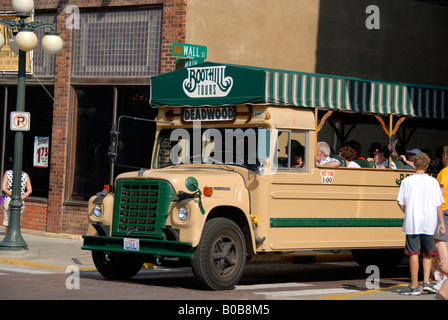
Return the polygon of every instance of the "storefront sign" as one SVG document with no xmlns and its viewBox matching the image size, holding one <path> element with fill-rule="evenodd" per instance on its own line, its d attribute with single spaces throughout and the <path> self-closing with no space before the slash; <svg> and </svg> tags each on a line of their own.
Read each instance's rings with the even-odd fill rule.
<svg viewBox="0 0 448 320">
<path fill-rule="evenodd" d="M 187 78 L 183 81 L 182 88 L 186 95 L 191 98 L 200 98 L 223 97 L 227 96 L 230 92 L 234 82 L 232 77 L 228 76 L 226 78 L 225 72 L 226 66 L 210 66 L 206 67 L 197 67 L 187 68 Z"/>
<path fill-rule="evenodd" d="M 7 28 L 0 24 L 0 33 L 4 36 L 5 40 L 5 44 L 0 52 L 0 71 L 13 72 L 18 72 L 18 65 L 19 55 L 12 51 L 10 47 L 10 41 L 13 34 L 12 30 Z M 0 14 L 0 20 L 8 20 L 18 18 L 14 15 L 8 15 Z M 26 66 L 26 71 L 30 72 L 31 69 L 30 64 L 30 53 L 27 53 Z M 31 22 L 31 17 L 27 19 Z"/>
<path fill-rule="evenodd" d="M 49 137 L 41 137 L 35 136 L 34 143 L 34 147 L 33 166 L 35 167 L 46 168 L 48 167 L 49 145 Z"/>
<path fill-rule="evenodd" d="M 222 107 L 218 108 L 212 107 L 205 107 L 203 108 L 184 108 L 182 114 L 182 118 L 184 122 L 201 121 L 232 121 L 234 118 L 234 107 Z"/>
</svg>

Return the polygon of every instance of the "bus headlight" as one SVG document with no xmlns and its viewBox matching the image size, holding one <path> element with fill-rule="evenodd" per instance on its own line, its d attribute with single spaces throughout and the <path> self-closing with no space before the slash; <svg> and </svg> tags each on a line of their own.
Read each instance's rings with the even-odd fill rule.
<svg viewBox="0 0 448 320">
<path fill-rule="evenodd" d="M 101 216 L 102 212 L 102 206 L 100 204 L 96 204 L 93 209 L 92 211 L 94 216 L 98 218 L 99 217 Z"/>
<path fill-rule="evenodd" d="M 186 207 L 183 206 L 178 209 L 178 219 L 183 222 L 187 220 L 189 215 L 189 209 Z"/>
</svg>

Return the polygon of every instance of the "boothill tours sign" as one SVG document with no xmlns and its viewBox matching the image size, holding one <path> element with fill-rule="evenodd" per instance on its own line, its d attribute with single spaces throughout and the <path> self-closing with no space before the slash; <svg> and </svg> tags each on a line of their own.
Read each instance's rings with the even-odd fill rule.
<svg viewBox="0 0 448 320">
<path fill-rule="evenodd" d="M 168 73 L 157 76 L 151 79 L 151 95 L 150 103 L 152 107 L 173 106 L 186 106 L 190 107 L 199 106 L 208 107 L 213 106 L 232 105 L 249 103 L 254 104 L 265 103 L 266 79 L 266 74 L 263 70 L 259 70 L 251 68 L 245 68 L 232 65 L 226 65 L 209 62 L 204 62 L 202 64 L 191 66 Z"/>
<path fill-rule="evenodd" d="M 226 66 L 211 66 L 209 67 L 195 67 L 187 68 L 188 72 L 187 77 L 183 82 L 182 88 L 187 96 L 191 98 L 199 98 L 222 97 L 227 96 L 231 90 L 233 85 L 233 78 L 229 76 L 226 76 L 225 72 Z"/>
</svg>

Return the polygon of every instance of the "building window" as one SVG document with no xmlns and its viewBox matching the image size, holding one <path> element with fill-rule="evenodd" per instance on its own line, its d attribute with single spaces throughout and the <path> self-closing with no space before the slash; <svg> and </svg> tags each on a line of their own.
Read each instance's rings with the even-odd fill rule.
<svg viewBox="0 0 448 320">
<path fill-rule="evenodd" d="M 75 148 L 72 158 L 72 184 L 70 200 L 87 200 L 93 195 L 102 190 L 104 185 L 112 184 L 115 177 L 122 172 L 136 170 L 140 167 L 149 167 L 154 143 L 155 123 L 146 121 L 130 122 L 129 118 L 121 119 L 120 137 L 121 153 L 118 160 L 118 164 L 113 165 L 109 163 L 107 152 L 111 143 L 110 131 L 113 124 L 118 122 L 122 115 L 153 120 L 158 112 L 149 106 L 149 87 L 76 87 L 75 92 L 77 100 L 76 129 L 73 133 Z"/>
<path fill-rule="evenodd" d="M 160 67 L 160 57 L 162 18 L 162 9 L 149 9 L 147 10 L 119 11 L 101 12 L 82 12 L 80 16 L 80 30 L 74 30 L 72 76 L 77 77 L 145 77 L 158 75 Z"/>
<path fill-rule="evenodd" d="M 45 137 L 49 141 L 48 145 L 51 146 L 53 111 L 53 101 L 49 94 L 53 95 L 53 87 L 44 88 L 40 87 L 26 86 L 25 111 L 30 112 L 30 130 L 24 132 L 23 155 L 23 162 L 22 169 L 30 175 L 33 191 L 31 197 L 37 197 L 48 198 L 50 166 L 37 166 L 34 160 L 34 155 L 36 151 L 35 142 L 36 137 Z M 9 118 L 10 112 L 16 110 L 16 103 L 17 87 L 13 86 L 0 87 L 1 125 L 1 130 L 2 162 L 1 167 L 2 171 L 12 168 L 12 161 L 14 153 L 14 146 L 15 132 L 10 130 Z M 48 163 L 50 163 L 50 150 L 47 149 Z"/>
<path fill-rule="evenodd" d="M 54 76 L 55 55 L 49 54 L 44 52 L 41 45 L 38 45 L 33 51 L 33 72 L 38 76 Z M 37 14 L 34 16 L 34 20 L 40 22 L 48 22 L 52 23 L 56 25 L 57 19 L 56 14 Z M 39 40 L 39 44 L 41 44 L 41 39 L 45 36 L 45 32 L 50 30 L 47 28 L 43 28 L 36 30 L 35 34 L 36 34 Z"/>
</svg>

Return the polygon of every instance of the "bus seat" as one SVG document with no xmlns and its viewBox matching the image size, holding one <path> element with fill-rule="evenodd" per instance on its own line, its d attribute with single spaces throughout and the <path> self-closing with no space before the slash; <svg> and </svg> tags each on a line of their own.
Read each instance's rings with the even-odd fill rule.
<svg viewBox="0 0 448 320">
<path fill-rule="evenodd" d="M 392 159 L 393 163 L 395 163 L 397 169 L 404 169 L 404 165 L 402 161 L 394 159 Z"/>
<path fill-rule="evenodd" d="M 346 167 L 347 165 L 345 159 L 344 160 L 341 156 L 337 155 L 330 155 L 331 158 L 335 158 L 336 159 L 340 162 L 340 166 L 342 167 Z"/>
<path fill-rule="evenodd" d="M 361 160 L 357 159 L 359 160 L 352 160 L 356 163 L 360 165 L 360 167 L 365 168 L 376 168 L 376 166 L 375 162 L 366 160 Z"/>
</svg>

